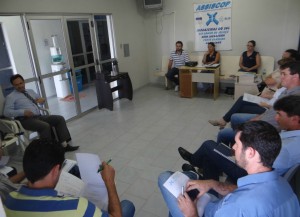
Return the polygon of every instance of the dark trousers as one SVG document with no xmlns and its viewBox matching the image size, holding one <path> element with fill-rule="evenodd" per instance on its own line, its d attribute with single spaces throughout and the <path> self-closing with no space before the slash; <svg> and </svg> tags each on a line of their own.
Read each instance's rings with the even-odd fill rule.
<svg viewBox="0 0 300 217">
<path fill-rule="evenodd" d="M 168 71 L 166 74 L 166 76 L 169 80 L 173 82 L 177 85 L 179 85 L 179 73 L 179 69 L 174 67 L 175 68 L 172 68 L 169 70 Z M 174 77 L 177 75 L 178 77 Z"/>
<path fill-rule="evenodd" d="M 243 169 L 239 167 L 234 163 L 225 158 L 214 151 L 214 149 L 218 144 L 211 140 L 209 140 L 204 142 L 200 148 L 192 155 L 191 162 L 190 162 L 192 165 L 203 169 L 203 178 L 206 179 L 213 179 L 218 181 L 219 179 L 219 173 L 224 172 L 232 182 L 236 183 L 237 179 L 239 178 L 247 175 L 247 172 Z"/>
<path fill-rule="evenodd" d="M 257 104 L 249 102 L 243 100 L 243 96 L 240 96 L 227 113 L 226 113 L 223 118 L 225 120 L 223 121 L 230 122 L 231 116 L 236 113 L 242 113 L 257 114 L 261 114 L 265 112 L 267 110 L 263 107 L 262 107 Z"/>
<path fill-rule="evenodd" d="M 55 130 L 58 138 L 58 141 L 61 143 L 65 141 L 70 141 L 71 137 L 65 121 L 64 117 L 63 117 L 59 115 L 44 115 L 42 116 L 37 116 L 29 118 L 25 118 L 21 120 L 20 121 L 24 129 L 32 131 L 37 131 L 39 135 L 40 138 L 45 139 L 43 138 L 50 139 L 55 139 L 53 136 L 52 128 L 53 126 Z"/>
</svg>

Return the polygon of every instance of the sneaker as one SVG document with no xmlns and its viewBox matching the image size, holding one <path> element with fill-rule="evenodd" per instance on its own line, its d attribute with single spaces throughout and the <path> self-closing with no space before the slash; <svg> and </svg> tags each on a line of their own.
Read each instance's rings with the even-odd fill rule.
<svg viewBox="0 0 300 217">
<path fill-rule="evenodd" d="M 182 165 L 182 171 L 192 171 L 197 173 L 196 169 L 194 168 L 195 167 L 189 164 L 185 163 Z"/>
<path fill-rule="evenodd" d="M 174 91 L 177 92 L 179 91 L 179 85 L 176 85 Z"/>
</svg>

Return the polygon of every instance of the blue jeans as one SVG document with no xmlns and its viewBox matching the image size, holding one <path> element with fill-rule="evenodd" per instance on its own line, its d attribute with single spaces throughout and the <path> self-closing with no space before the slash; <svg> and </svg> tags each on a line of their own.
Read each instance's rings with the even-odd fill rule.
<svg viewBox="0 0 300 217">
<path fill-rule="evenodd" d="M 230 109 L 223 117 L 224 121 L 229 122 L 233 114 L 238 113 L 244 113 L 257 114 L 261 114 L 267 110 L 263 107 L 262 107 L 255 103 L 248 102 L 243 100 L 243 96 L 240 96 Z"/>
<path fill-rule="evenodd" d="M 166 181 L 173 173 L 174 172 L 168 171 L 161 173 L 158 178 L 158 185 L 161 191 L 163 197 L 166 203 L 169 210 L 169 217 L 184 217 L 181 211 L 178 206 L 177 202 L 177 198 L 175 198 L 173 194 L 168 191 L 163 185 Z M 195 174 L 187 172 L 182 172 L 186 175 L 191 179 L 196 180 L 197 178 Z"/>
<path fill-rule="evenodd" d="M 130 201 L 126 200 L 122 200 L 121 202 L 122 216 L 123 217 L 133 217 L 135 212 L 135 208 L 134 204 Z M 109 216 L 108 212 L 100 210 L 102 211 L 102 217 L 107 217 Z"/>
<path fill-rule="evenodd" d="M 174 67 L 175 68 L 172 68 L 169 70 L 168 71 L 166 74 L 166 76 L 169 80 L 173 82 L 177 85 L 179 85 L 179 69 Z M 178 77 L 174 77 L 177 75 L 178 75 Z"/>
</svg>

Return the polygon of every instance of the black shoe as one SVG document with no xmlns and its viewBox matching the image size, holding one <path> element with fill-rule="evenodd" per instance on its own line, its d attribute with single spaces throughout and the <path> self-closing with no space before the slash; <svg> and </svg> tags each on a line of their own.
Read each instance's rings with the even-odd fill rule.
<svg viewBox="0 0 300 217">
<path fill-rule="evenodd" d="M 194 168 L 195 167 L 189 164 L 185 163 L 182 165 L 182 171 L 192 171 L 197 173 L 196 169 Z"/>
<path fill-rule="evenodd" d="M 69 152 L 77 150 L 79 147 L 80 146 L 70 146 L 68 143 L 66 147 L 64 147 L 64 151 L 67 152 Z"/>
<path fill-rule="evenodd" d="M 181 157 L 185 160 L 189 162 L 191 161 L 192 154 L 183 148 L 181 147 L 179 147 L 178 150 Z"/>
</svg>

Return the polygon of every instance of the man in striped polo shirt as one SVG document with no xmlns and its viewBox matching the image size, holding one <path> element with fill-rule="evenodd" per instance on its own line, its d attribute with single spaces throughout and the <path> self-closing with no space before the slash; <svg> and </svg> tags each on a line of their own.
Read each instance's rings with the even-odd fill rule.
<svg viewBox="0 0 300 217">
<path fill-rule="evenodd" d="M 175 91 L 178 91 L 179 87 L 179 71 L 178 67 L 185 65 L 186 64 L 184 63 L 189 61 L 189 57 L 187 52 L 182 49 L 183 45 L 184 44 L 180 41 L 177 41 L 176 44 L 176 50 L 171 52 L 169 61 L 168 66 L 168 71 L 166 74 L 167 79 L 175 84 Z M 174 76 L 178 75 L 177 76 L 177 77 Z"/>
<path fill-rule="evenodd" d="M 31 142 L 25 151 L 23 161 L 23 168 L 28 180 L 27 186 L 22 186 L 19 191 L 12 192 L 6 199 L 5 204 L 5 210 L 8 217 L 46 217 L 50 216 L 61 217 L 66 217 L 83 216 L 88 217 L 113 216 L 133 217 L 135 210 L 134 205 L 129 201 L 123 201 L 120 203 L 114 180 L 115 174 L 114 168 L 104 162 L 102 163 L 103 169 L 101 175 L 106 186 L 108 194 L 108 212 L 103 211 L 96 207 L 93 203 L 82 197 L 77 198 L 75 197 L 57 196 L 57 191 L 53 190 L 58 182 L 64 158 L 64 151 L 62 147 L 59 143 L 43 139 L 39 139 Z"/>
</svg>

